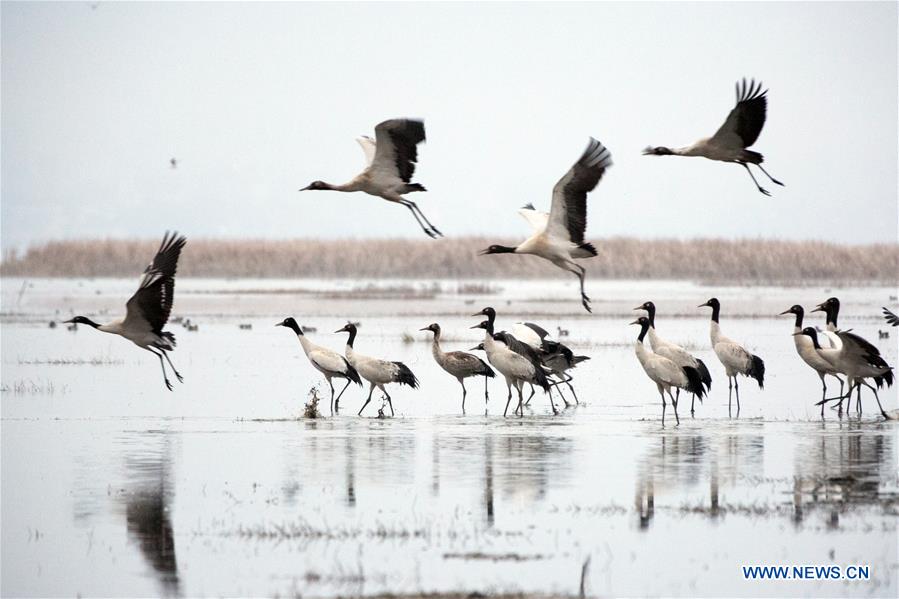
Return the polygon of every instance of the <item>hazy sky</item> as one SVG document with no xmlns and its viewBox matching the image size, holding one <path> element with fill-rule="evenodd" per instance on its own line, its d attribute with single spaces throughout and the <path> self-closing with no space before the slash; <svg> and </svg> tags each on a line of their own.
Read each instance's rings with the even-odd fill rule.
<svg viewBox="0 0 899 599">
<path fill-rule="evenodd" d="M 514 211 L 528 201 L 548 210 L 552 186 L 579 155 L 591 134 L 609 146 L 616 163 L 589 199 L 589 237 L 775 237 L 860 242 L 897 240 L 897 3 L 380 4 L 142 3 L 2 3 L 2 245 L 7 248 L 60 237 L 157 237 L 173 227 L 191 236 L 267 237 L 424 236 L 406 209 L 363 194 L 296 191 L 316 178 L 340 184 L 363 168 L 363 154 L 353 139 L 395 115 L 425 117 L 428 137 L 415 178 L 431 191 L 411 196 L 445 234 L 523 235 L 530 230 Z M 765 153 L 767 169 L 788 186 L 766 185 L 775 196 L 762 197 L 739 166 L 688 158 L 640 156 L 644 145 L 681 146 L 714 132 L 734 103 L 734 81 L 743 76 L 761 78 L 769 89 L 769 119 L 754 149 Z"/>
</svg>

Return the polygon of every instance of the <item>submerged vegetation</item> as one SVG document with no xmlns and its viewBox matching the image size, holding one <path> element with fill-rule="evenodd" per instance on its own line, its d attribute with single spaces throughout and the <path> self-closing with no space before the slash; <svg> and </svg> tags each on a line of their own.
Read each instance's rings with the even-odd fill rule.
<svg viewBox="0 0 899 599">
<path fill-rule="evenodd" d="M 550 264 L 524 256 L 509 255 L 499 259 L 477 256 L 479 250 L 500 240 L 475 237 L 462 237 L 438 240 L 374 239 L 361 244 L 338 240 L 251 240 L 193 239 L 179 266 L 180 275 L 198 277 L 338 278 L 363 278 L 454 279 L 556 278 L 568 276 Z M 592 276 L 619 279 L 656 279 L 751 283 L 844 282 L 896 282 L 899 271 L 899 244 L 844 245 L 815 241 L 745 240 L 702 239 L 690 240 L 644 240 L 633 238 L 615 238 L 598 241 L 599 257 L 585 262 Z M 0 267 L 3 276 L 82 277 L 132 276 L 159 244 L 154 240 L 86 240 L 50 242 L 32 247 L 22 254 L 7 252 Z M 491 292 L 485 285 L 479 292 Z"/>
</svg>

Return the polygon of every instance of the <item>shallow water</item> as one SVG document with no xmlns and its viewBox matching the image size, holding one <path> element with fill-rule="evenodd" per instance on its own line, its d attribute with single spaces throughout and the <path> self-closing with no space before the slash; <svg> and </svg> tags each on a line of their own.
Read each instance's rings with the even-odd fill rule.
<svg viewBox="0 0 899 599">
<path fill-rule="evenodd" d="M 897 422 L 878 419 L 873 398 L 865 396 L 863 417 L 818 416 L 819 381 L 793 351 L 791 318 L 773 316 L 797 301 L 809 306 L 835 294 L 844 302 L 842 323 L 878 345 L 889 363 L 896 364 L 896 328 L 889 340 L 879 340 L 879 305 L 891 305 L 892 289 L 707 288 L 686 283 L 592 282 L 595 315 L 582 314 L 568 282 L 498 283 L 498 293 L 456 293 L 455 284 L 442 282 L 440 292 L 422 297 L 387 282 L 342 284 L 326 281 L 179 281 L 174 314 L 189 317 L 200 326 L 195 333 L 173 324 L 180 345 L 171 356 L 186 378 L 171 394 L 162 387 L 157 359 L 122 340 L 87 329 L 48 328 L 51 319 L 120 309 L 135 281 L 2 280 L 2 592 L 3 596 L 118 595 L 316 595 L 475 591 L 576 594 L 587 558 L 586 590 L 590 595 L 896 596 L 899 570 Z M 437 320 L 444 329 L 446 348 L 468 349 L 480 340 L 469 314 L 488 304 L 497 308 L 500 328 L 523 318 L 571 331 L 566 343 L 592 358 L 573 372 L 581 403 L 553 416 L 545 395 L 535 396 L 523 418 L 502 418 L 506 388 L 494 380 L 486 416 L 482 381 L 471 381 L 464 416 L 457 382 L 435 366 L 420 328 Z M 292 333 L 273 324 L 289 314 L 317 329 L 315 342 L 340 350 L 346 336 L 331 334 L 348 319 L 361 320 L 357 351 L 406 362 L 422 381 L 421 390 L 390 387 L 397 418 L 378 419 L 379 397 L 357 418 L 367 391 L 354 386 L 343 396 L 340 415 L 313 420 L 300 418 L 311 387 L 329 391 L 306 361 Z M 648 299 L 657 301 L 659 334 L 688 346 L 707 362 L 715 380 L 711 395 L 690 418 L 688 401 L 681 401 L 679 427 L 669 406 L 663 428 L 658 395 L 633 356 L 632 307 Z M 728 417 L 726 380 L 708 345 L 708 311 L 693 307 L 715 293 L 723 302 L 722 329 L 766 359 L 766 389 L 742 380 L 740 418 Z M 740 565 L 870 565 L 869 581 L 745 581 Z M 896 387 L 880 394 L 887 411 L 897 409 Z"/>
</svg>

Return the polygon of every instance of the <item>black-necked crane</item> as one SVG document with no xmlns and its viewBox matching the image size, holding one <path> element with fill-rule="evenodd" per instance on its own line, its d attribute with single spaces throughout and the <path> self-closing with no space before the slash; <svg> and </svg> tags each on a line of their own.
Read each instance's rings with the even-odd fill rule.
<svg viewBox="0 0 899 599">
<path fill-rule="evenodd" d="M 847 394 L 839 399 L 850 397 L 854 387 L 860 389 L 861 385 L 866 386 L 872 390 L 882 415 L 886 419 L 890 418 L 880 403 L 877 389 L 882 387 L 884 381 L 889 388 L 893 382 L 892 368 L 887 364 L 880 354 L 878 349 L 867 341 L 859 336 L 846 331 L 836 331 L 842 343 L 840 348 L 823 348 L 819 342 L 818 332 L 813 327 L 806 327 L 800 332 L 793 334 L 806 336 L 811 339 L 815 350 L 837 370 L 845 374 L 849 383 Z M 872 386 L 864 379 L 873 377 L 878 388 Z M 822 409 L 826 400 L 821 400 Z M 860 405 L 860 394 L 858 401 Z"/>
<path fill-rule="evenodd" d="M 585 294 L 584 285 L 586 270 L 574 260 L 598 256 L 595 247 L 584 240 L 587 221 L 587 194 L 595 188 L 605 172 L 612 164 L 611 154 L 600 142 L 591 137 L 587 147 L 580 158 L 556 184 L 553 189 L 551 208 L 548 214 L 535 210 L 531 204 L 518 211 L 532 226 L 534 234 L 516 247 L 493 245 L 482 251 L 481 255 L 508 253 L 535 255 L 547 260 L 559 268 L 575 275 L 579 279 L 582 305 L 590 313 L 590 298 Z"/>
<path fill-rule="evenodd" d="M 718 299 L 712 298 L 698 307 L 712 307 L 710 326 L 710 339 L 713 350 L 725 369 L 729 384 L 729 413 L 731 404 L 731 396 L 734 389 L 736 390 L 737 408 L 738 417 L 740 411 L 739 390 L 737 376 L 741 374 L 754 379 L 758 382 L 760 389 L 764 389 L 764 380 L 765 366 L 762 359 L 746 350 L 743 346 L 723 335 L 719 326 L 720 304 Z"/>
<path fill-rule="evenodd" d="M 635 344 L 635 354 L 648 377 L 656 384 L 662 400 L 663 411 L 662 416 L 663 426 L 666 408 L 665 393 L 667 392 L 675 411 L 676 420 L 679 425 L 679 418 L 677 409 L 678 401 L 672 393 L 671 388 L 683 389 L 701 399 L 705 392 L 700 372 L 696 368 L 689 366 L 682 366 L 666 357 L 648 350 L 644 344 L 644 339 L 651 326 L 649 318 L 642 316 L 630 324 L 640 325 L 641 329 Z"/>
<path fill-rule="evenodd" d="M 822 394 L 822 400 L 826 398 L 827 389 L 825 376 L 829 375 L 839 380 L 841 392 L 839 396 L 843 395 L 844 380 L 839 375 L 839 371 L 834 368 L 831 363 L 824 359 L 815 348 L 811 338 L 798 334 L 803 330 L 804 308 L 797 304 L 781 313 L 781 315 L 791 314 L 795 315 L 794 332 L 793 337 L 796 350 L 802 360 L 816 372 L 821 380 L 823 389 Z M 822 403 L 821 415 L 824 416 L 824 404 Z"/>
<path fill-rule="evenodd" d="M 165 365 L 167 360 L 179 383 L 183 382 L 183 378 L 173 365 L 167 352 L 175 350 L 175 334 L 163 330 L 171 313 L 174 296 L 175 276 L 178 259 L 187 239 L 175 233 L 166 233 L 160 246 L 153 260 L 145 269 L 138 289 L 126 304 L 126 314 L 124 318 L 105 324 L 99 324 L 84 316 L 77 316 L 65 322 L 73 325 L 85 324 L 103 332 L 119 335 L 157 356 L 160 362 L 166 387 L 172 391 L 172 385 L 167 376 Z"/>
<path fill-rule="evenodd" d="M 574 378 L 567 372 L 582 362 L 589 360 L 589 356 L 575 355 L 569 347 L 551 338 L 546 330 L 535 323 L 525 322 L 521 323 L 515 323 L 511 329 L 511 334 L 517 339 L 525 343 L 537 351 L 542 364 L 560 380 L 551 383 L 551 387 L 565 383 L 573 394 L 576 404 L 580 404 L 571 382 Z M 557 389 L 567 407 L 569 403 L 560 389 Z M 530 398 L 524 403 L 529 404 Z"/>
<path fill-rule="evenodd" d="M 648 335 L 651 349 L 654 353 L 669 359 L 679 366 L 695 368 L 698 372 L 706 392 L 710 390 L 712 381 L 709 371 L 703 361 L 692 355 L 682 347 L 660 337 L 656 330 L 655 323 L 656 307 L 653 301 L 648 301 L 633 310 L 643 310 L 647 312 L 647 318 L 649 322 L 649 328 Z M 694 403 L 696 394 L 691 401 L 691 416 L 694 416 Z M 677 391 L 678 400 L 680 387 Z"/>
<path fill-rule="evenodd" d="M 505 417 L 512 397 L 512 388 L 514 384 L 519 396 L 519 402 L 515 412 L 523 417 L 523 387 L 524 383 L 540 386 L 545 392 L 550 393 L 550 386 L 543 368 L 538 358 L 530 358 L 514 351 L 507 345 L 507 340 L 499 340 L 494 337 L 493 324 L 488 319 L 470 328 L 480 328 L 485 330 L 485 337 L 483 343 L 490 364 L 494 367 L 504 376 L 508 389 L 507 401 L 504 411 Z M 555 407 L 550 394 L 550 401 L 553 413 L 558 413 Z"/>
<path fill-rule="evenodd" d="M 302 348 L 308 360 L 314 368 L 323 374 L 330 386 L 330 406 L 332 414 L 339 409 L 339 401 L 351 382 L 361 386 L 362 382 L 359 374 L 343 355 L 313 343 L 304 333 L 305 327 L 301 327 L 294 318 L 289 317 L 274 326 L 285 326 L 295 333 Z M 335 399 L 335 392 L 331 378 L 346 379 L 346 384 Z"/>
<path fill-rule="evenodd" d="M 548 367 L 547 361 L 552 358 L 553 365 L 563 371 L 588 358 L 580 356 L 575 357 L 571 351 L 563 345 L 553 342 L 552 351 L 547 351 L 542 345 L 542 339 L 537 331 L 538 328 L 546 337 L 546 331 L 536 325 L 529 323 L 517 323 L 513 325 L 512 332 L 501 331 L 494 334 L 496 314 L 494 308 L 488 306 L 472 316 L 482 315 L 486 316 L 495 340 L 506 345 L 510 350 L 523 356 L 530 361 L 538 363 Z M 531 387 L 531 394 L 525 402 L 526 406 L 535 394 L 534 385 L 529 383 Z M 555 358 L 564 358 L 568 365 L 563 367 L 562 360 Z M 566 379 L 571 379 L 570 375 L 563 375 Z M 563 401 L 568 405 L 567 401 L 562 395 Z M 559 383 L 553 382 L 550 387 Z M 550 399 L 552 404 L 551 390 Z"/>
<path fill-rule="evenodd" d="M 773 178 L 762 166 L 764 158 L 761 153 L 746 149 L 755 143 L 759 136 L 765 123 L 767 107 L 767 90 L 762 91 L 762 84 L 751 80 L 748 85 L 745 78 L 736 84 L 736 105 L 730 112 L 725 122 L 712 137 L 701 139 L 693 144 L 682 148 L 671 149 L 663 146 L 657 147 L 648 147 L 643 150 L 643 155 L 667 155 L 703 157 L 712 160 L 735 163 L 744 167 L 761 193 L 767 196 L 772 195 L 760 185 L 747 164 L 754 164 L 775 184 L 783 186 L 783 183 Z"/>
<path fill-rule="evenodd" d="M 422 120 L 400 118 L 383 121 L 375 127 L 375 139 L 365 136 L 356 139 L 364 151 L 367 163 L 365 170 L 345 184 L 336 185 L 317 180 L 300 190 L 328 190 L 344 192 L 353 192 L 360 191 L 404 206 L 409 209 L 426 234 L 433 238 L 439 237 L 443 234 L 431 224 L 418 207 L 416 203 L 403 197 L 407 193 L 427 191 L 423 185 L 411 182 L 417 162 L 417 145 L 426 140 L 424 124 Z"/>
<path fill-rule="evenodd" d="M 467 393 L 463 379 L 475 376 L 483 376 L 485 381 L 485 406 L 489 400 L 488 385 L 488 378 L 495 378 L 495 373 L 483 360 L 472 354 L 461 351 L 453 351 L 447 352 L 443 351 L 440 345 L 441 329 L 440 324 L 433 323 L 419 330 L 424 331 L 429 331 L 433 332 L 432 353 L 435 360 L 442 369 L 457 379 L 463 389 L 462 402 L 462 411 L 465 412 L 465 400 Z"/>
<path fill-rule="evenodd" d="M 419 387 L 419 381 L 408 367 L 403 362 L 378 359 L 357 353 L 354 348 L 354 342 L 358 331 L 354 324 L 349 323 L 336 332 L 345 332 L 349 334 L 345 350 L 346 359 L 370 385 L 369 395 L 357 415 L 360 415 L 371 400 L 373 392 L 376 387 L 383 393 L 387 400 L 391 411 L 391 417 L 394 413 L 391 397 L 384 387 L 388 384 L 395 383 L 409 386 L 415 389 Z"/>
<path fill-rule="evenodd" d="M 846 395 L 839 398 L 838 410 L 842 411 L 842 400 L 847 399 L 847 412 L 850 406 L 852 387 L 857 389 L 857 410 L 860 414 L 862 408 L 860 398 L 862 384 L 874 390 L 863 378 L 873 378 L 878 389 L 882 387 L 885 381 L 891 387 L 893 376 L 891 371 L 881 356 L 879 350 L 866 340 L 855 334 L 848 331 L 841 331 L 838 327 L 838 319 L 841 305 L 838 298 L 832 296 L 817 306 L 812 312 L 824 312 L 826 316 L 826 330 L 821 333 L 829 340 L 829 348 L 819 339 L 819 344 L 826 349 L 832 349 L 838 351 L 823 354 L 838 370 L 846 375 L 848 380 L 852 375 L 846 368 L 861 369 L 865 372 L 884 371 L 879 374 L 870 374 L 857 377 L 861 380 L 854 385 L 851 380 Z M 842 354 L 837 353 L 843 349 L 847 351 Z M 846 347 L 847 341 L 851 344 Z M 838 360 L 833 356 L 839 356 Z"/>
<path fill-rule="evenodd" d="M 899 326 L 899 316 L 898 316 L 885 307 L 882 308 L 884 317 L 887 323 L 894 327 Z"/>
</svg>

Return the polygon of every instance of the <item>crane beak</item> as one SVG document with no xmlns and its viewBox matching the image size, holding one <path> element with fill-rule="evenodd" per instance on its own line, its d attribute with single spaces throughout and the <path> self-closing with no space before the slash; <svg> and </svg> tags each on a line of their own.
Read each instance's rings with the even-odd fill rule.
<svg viewBox="0 0 899 599">
<path fill-rule="evenodd" d="M 638 307 L 633 308 L 633 310 L 644 310 L 646 309 L 642 306 L 638 306 Z"/>
<path fill-rule="evenodd" d="M 303 191 L 309 190 L 311 187 L 311 185 L 309 185 L 305 187 L 298 190 L 298 191 L 302 192 Z"/>
<path fill-rule="evenodd" d="M 278 322 L 280 323 L 276 323 L 274 326 L 278 327 L 279 326 L 284 326 L 284 323 L 282 322 Z M 69 322 L 71 321 L 67 321 L 65 322 Z"/>
<path fill-rule="evenodd" d="M 632 325 L 641 324 L 639 321 L 640 320 L 636 320 L 628 324 Z"/>
<path fill-rule="evenodd" d="M 800 332 L 793 333 L 792 336 L 798 336 L 806 334 L 800 331 Z"/>
<path fill-rule="evenodd" d="M 815 309 L 811 310 L 811 312 L 823 312 L 825 311 L 825 307 L 824 309 L 823 304 L 819 304 Z"/>
<path fill-rule="evenodd" d="M 419 329 L 419 331 L 428 331 L 432 330 L 428 327 L 424 327 L 424 328 Z"/>
<path fill-rule="evenodd" d="M 780 313 L 779 315 L 784 315 L 792 313 L 790 309 L 789 309 Z"/>
<path fill-rule="evenodd" d="M 646 146 L 642 151 L 642 155 L 652 155 L 656 152 L 654 152 L 654 148 L 650 146 Z"/>
<path fill-rule="evenodd" d="M 69 320 L 63 321 L 63 324 L 69 324 L 74 323 L 74 318 Z"/>
<path fill-rule="evenodd" d="M 701 304 L 696 307 L 709 307 L 709 306 L 708 302 Z"/>
<path fill-rule="evenodd" d="M 470 327 L 470 329 L 475 329 L 484 328 L 480 325 L 482 324 L 478 324 Z"/>
<path fill-rule="evenodd" d="M 481 346 L 480 345 L 469 349 L 468 351 L 479 351 L 481 350 Z"/>
</svg>

